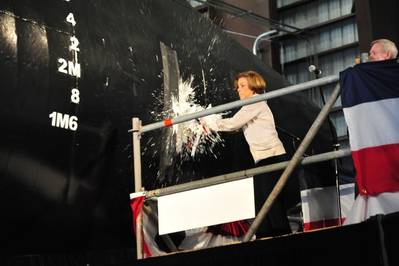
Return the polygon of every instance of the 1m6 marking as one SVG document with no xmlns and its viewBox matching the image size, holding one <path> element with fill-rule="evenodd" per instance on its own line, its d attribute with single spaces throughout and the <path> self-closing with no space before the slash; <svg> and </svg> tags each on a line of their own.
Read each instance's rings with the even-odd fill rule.
<svg viewBox="0 0 399 266">
<path fill-rule="evenodd" d="M 78 119 L 76 116 L 72 116 L 68 114 L 64 114 L 57 112 L 51 112 L 53 113 L 49 114 L 49 118 L 51 119 L 51 124 L 53 127 L 57 127 L 62 128 L 69 130 L 76 131 L 78 127 Z"/>
</svg>

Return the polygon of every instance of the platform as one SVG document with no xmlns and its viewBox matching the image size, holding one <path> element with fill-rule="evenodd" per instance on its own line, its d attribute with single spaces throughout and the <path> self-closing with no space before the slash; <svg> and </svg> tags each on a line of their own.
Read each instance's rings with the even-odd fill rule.
<svg viewBox="0 0 399 266">
<path fill-rule="evenodd" d="M 399 243 L 399 213 L 387 215 L 375 216 L 364 222 L 359 224 L 331 228 L 254 241 L 247 243 L 182 253 L 139 261 L 138 265 L 174 265 L 204 265 L 208 266 L 215 265 L 266 265 L 270 266 L 289 265 L 325 266 L 330 265 L 399 265 L 399 254 L 397 250 Z"/>
<path fill-rule="evenodd" d="M 227 246 L 180 253 L 137 261 L 135 257 L 135 249 L 131 248 L 108 250 L 103 250 L 47 254 L 30 254 L 14 256 L 0 256 L 0 262 L 1 266 L 68 266 L 101 266 L 105 265 L 118 266 L 139 265 L 146 266 L 159 265 L 166 266 L 191 265 L 211 266 L 230 265 L 265 265 L 269 266 L 294 265 L 319 266 L 338 265 L 365 265 L 399 265 L 399 253 L 396 249 L 399 245 L 399 212 L 384 216 L 375 216 L 362 223 L 348 226 L 336 227 L 272 238 L 258 240 L 242 244 L 235 244 Z"/>
</svg>

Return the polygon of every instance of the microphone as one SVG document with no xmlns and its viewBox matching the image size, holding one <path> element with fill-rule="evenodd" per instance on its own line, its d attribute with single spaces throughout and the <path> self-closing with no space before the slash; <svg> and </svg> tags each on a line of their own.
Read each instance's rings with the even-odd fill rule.
<svg viewBox="0 0 399 266">
<path fill-rule="evenodd" d="M 322 74 L 322 71 L 316 67 L 316 66 L 312 64 L 313 65 L 309 65 L 308 69 L 310 73 L 314 73 L 317 77 L 318 76 Z"/>
</svg>

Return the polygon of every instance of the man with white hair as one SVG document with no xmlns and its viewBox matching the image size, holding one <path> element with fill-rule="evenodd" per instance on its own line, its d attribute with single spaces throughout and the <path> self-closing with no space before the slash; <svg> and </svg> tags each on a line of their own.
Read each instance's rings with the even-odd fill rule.
<svg viewBox="0 0 399 266">
<path fill-rule="evenodd" d="M 395 59 L 396 58 L 398 54 L 398 50 L 394 42 L 391 41 L 387 39 L 377 39 L 379 40 L 374 40 L 371 44 L 371 48 L 369 52 L 369 60 L 372 61 L 380 61 L 384 60 Z"/>
</svg>

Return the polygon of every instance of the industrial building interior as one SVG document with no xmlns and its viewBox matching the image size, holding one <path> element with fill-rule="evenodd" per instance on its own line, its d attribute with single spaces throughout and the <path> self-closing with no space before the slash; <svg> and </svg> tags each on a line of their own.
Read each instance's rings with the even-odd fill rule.
<svg viewBox="0 0 399 266">
<path fill-rule="evenodd" d="M 399 205 L 393 201 L 388 212 L 365 218 L 362 222 L 343 225 L 358 195 L 369 196 L 359 186 L 351 148 L 349 128 L 345 114 L 348 99 L 341 92 L 347 71 L 370 61 L 369 52 L 374 40 L 387 39 L 399 46 L 399 0 L 118 0 L 112 1 L 86 0 L 32 0 L 16 1 L 0 1 L 0 120 L 4 122 L 0 135 L 0 207 L 4 216 L 0 224 L 0 266 L 53 266 L 202 265 L 398 265 L 399 213 Z M 257 174 L 281 170 L 286 180 L 276 185 L 264 205 L 266 214 L 280 193 L 283 198 L 292 233 L 256 239 L 257 216 L 247 217 L 248 225 L 232 220 L 161 233 L 161 205 L 170 196 L 180 194 L 186 197 L 169 209 L 188 208 L 183 213 L 197 212 L 192 220 L 201 220 L 206 214 L 206 191 L 196 207 L 189 206 L 193 194 L 183 194 L 250 179 Z M 223 117 L 242 105 L 236 96 L 234 75 L 245 70 L 256 70 L 266 79 L 267 87 L 262 99 L 269 105 L 276 121 L 276 129 L 287 151 L 288 161 L 256 169 L 243 133 L 214 133 L 202 119 L 214 109 Z M 203 116 L 174 110 L 176 101 Z M 191 122 L 178 133 L 177 124 Z M 398 167 L 397 146 L 392 161 Z M 229 197 L 238 201 L 242 199 L 232 192 Z M 391 57 L 393 73 L 398 62 Z M 397 87 L 394 95 L 387 98 L 399 99 Z M 392 75 L 393 85 L 399 79 Z M 199 129 L 193 133 L 189 127 Z"/>
</svg>

